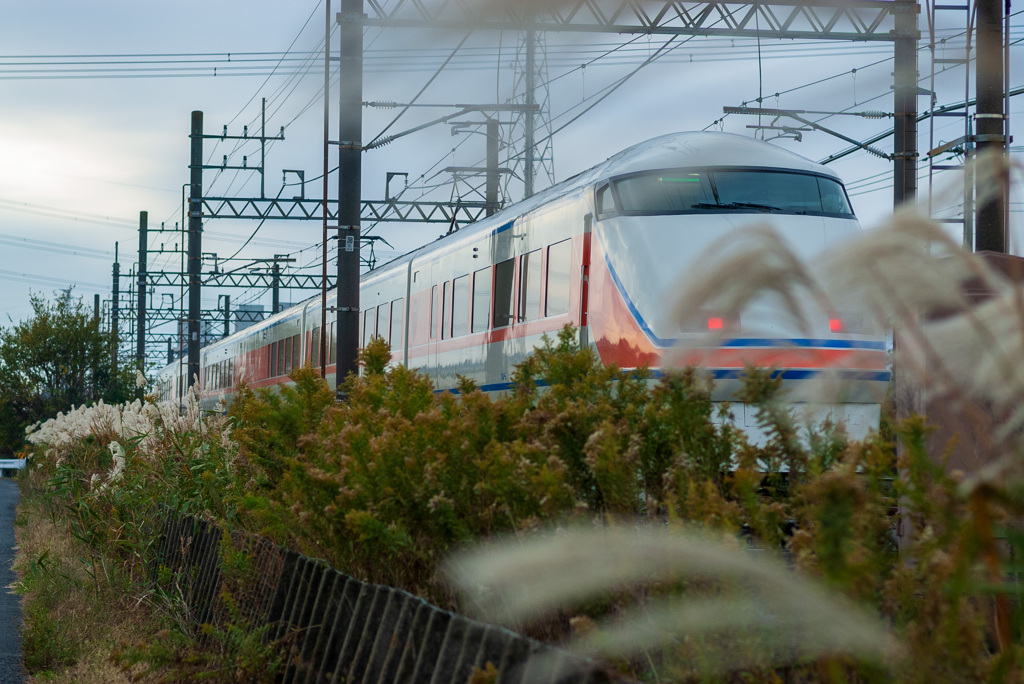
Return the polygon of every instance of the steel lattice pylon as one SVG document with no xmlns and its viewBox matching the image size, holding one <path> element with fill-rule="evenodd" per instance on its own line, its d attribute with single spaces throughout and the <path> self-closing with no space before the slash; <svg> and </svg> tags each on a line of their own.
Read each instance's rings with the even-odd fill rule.
<svg viewBox="0 0 1024 684">
<path fill-rule="evenodd" d="M 546 41 L 546 33 L 530 30 L 521 33 L 517 45 L 514 72 L 513 104 L 539 105 L 538 111 L 519 112 L 514 115 L 508 147 L 509 153 L 507 164 L 513 171 L 513 176 L 523 182 L 524 190 L 522 197 L 529 197 L 537 190 L 555 184 L 553 141 L 550 111 Z M 505 176 L 505 198 L 510 197 L 507 187 L 511 177 Z"/>
</svg>

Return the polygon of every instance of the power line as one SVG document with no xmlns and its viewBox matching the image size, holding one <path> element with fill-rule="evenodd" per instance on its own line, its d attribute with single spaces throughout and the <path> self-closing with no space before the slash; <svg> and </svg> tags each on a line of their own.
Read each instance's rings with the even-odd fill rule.
<svg viewBox="0 0 1024 684">
<path fill-rule="evenodd" d="M 51 286 L 75 286 L 75 285 L 97 289 L 106 289 L 111 284 L 99 285 L 81 281 L 70 278 L 56 278 L 47 276 L 4 270 L 0 270 L 0 279 L 13 280 L 20 282 L 28 281 L 32 284 Z"/>
</svg>

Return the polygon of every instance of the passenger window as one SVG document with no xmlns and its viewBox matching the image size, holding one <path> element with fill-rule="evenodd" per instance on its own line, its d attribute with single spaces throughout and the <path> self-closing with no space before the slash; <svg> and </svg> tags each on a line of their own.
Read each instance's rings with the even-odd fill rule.
<svg viewBox="0 0 1024 684">
<path fill-rule="evenodd" d="M 454 279 L 453 286 L 452 325 L 452 337 L 468 334 L 469 298 L 469 277 L 466 275 Z"/>
<path fill-rule="evenodd" d="M 450 283 L 446 282 L 443 285 L 443 294 L 441 302 L 441 318 L 442 326 L 441 335 L 442 339 L 447 339 L 450 335 L 450 314 L 451 308 L 449 300 Z"/>
<path fill-rule="evenodd" d="M 332 322 L 329 327 L 330 332 L 328 340 L 329 356 L 329 364 L 333 364 L 336 362 L 337 352 L 336 337 L 335 330 L 336 324 Z"/>
<path fill-rule="evenodd" d="M 279 340 L 277 343 L 277 364 L 275 377 L 283 375 L 287 373 L 285 369 L 285 357 L 286 347 L 285 340 Z"/>
<path fill-rule="evenodd" d="M 294 335 L 292 338 L 292 342 L 291 369 L 294 370 L 301 368 L 301 339 L 299 335 Z"/>
<path fill-rule="evenodd" d="M 541 262 L 541 250 L 536 250 L 520 257 L 520 290 L 519 313 L 521 322 L 539 319 L 541 310 L 541 283 L 542 279 Z"/>
<path fill-rule="evenodd" d="M 506 327 L 513 322 L 513 313 L 514 299 L 513 295 L 515 260 L 510 259 L 494 265 L 494 301 L 493 324 L 494 328 Z"/>
<path fill-rule="evenodd" d="M 380 337 L 386 341 L 389 340 L 389 330 L 388 326 L 390 317 L 389 305 L 386 303 L 381 305 L 377 309 L 376 332 L 376 337 Z"/>
<path fill-rule="evenodd" d="M 393 351 L 397 348 L 401 348 L 403 341 L 403 329 L 402 327 L 404 315 L 404 298 L 394 300 L 391 304 L 391 319 L 389 343 Z"/>
<path fill-rule="evenodd" d="M 268 347 L 268 378 L 276 377 L 277 373 L 277 343 L 273 341 Z"/>
<path fill-rule="evenodd" d="M 566 240 L 550 246 L 548 250 L 547 293 L 546 316 L 562 315 L 569 312 L 570 296 L 570 280 L 572 255 L 571 240 Z"/>
<path fill-rule="evenodd" d="M 474 273 L 473 294 L 472 332 L 482 332 L 488 330 L 490 319 L 491 281 L 491 268 L 479 269 Z"/>
</svg>

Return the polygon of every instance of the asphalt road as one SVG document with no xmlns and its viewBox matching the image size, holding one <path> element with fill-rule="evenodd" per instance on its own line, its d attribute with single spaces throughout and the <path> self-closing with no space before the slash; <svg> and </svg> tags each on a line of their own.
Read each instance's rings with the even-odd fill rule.
<svg viewBox="0 0 1024 684">
<path fill-rule="evenodd" d="M 11 592 L 8 588 L 16 579 L 12 566 L 14 558 L 14 523 L 16 508 L 20 497 L 17 482 L 11 479 L 0 478 L 0 684 L 19 684 L 25 681 L 21 661 L 21 645 L 19 631 L 21 620 L 19 597 Z"/>
</svg>

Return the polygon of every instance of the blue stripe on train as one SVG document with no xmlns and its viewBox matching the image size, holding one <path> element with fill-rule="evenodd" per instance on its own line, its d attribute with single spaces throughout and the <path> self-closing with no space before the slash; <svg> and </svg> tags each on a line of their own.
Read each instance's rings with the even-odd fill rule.
<svg viewBox="0 0 1024 684">
<path fill-rule="evenodd" d="M 891 381 L 891 371 L 869 371 L 842 369 L 838 370 L 792 369 L 778 369 L 773 372 L 773 377 L 780 377 L 784 380 L 801 380 L 812 379 L 820 374 L 829 373 L 842 380 L 855 381 L 886 382 Z M 743 377 L 745 369 L 709 369 L 714 379 L 739 379 Z M 514 386 L 510 381 L 483 385 L 478 388 L 485 392 L 493 392 L 509 390 Z M 659 369 L 650 370 L 650 378 L 657 379 L 663 377 L 666 373 Z M 435 390 L 435 393 L 448 392 L 455 394 L 461 394 L 457 387 L 449 390 L 441 389 Z M 548 382 L 537 380 L 537 386 L 547 386 Z"/>
</svg>

